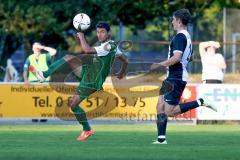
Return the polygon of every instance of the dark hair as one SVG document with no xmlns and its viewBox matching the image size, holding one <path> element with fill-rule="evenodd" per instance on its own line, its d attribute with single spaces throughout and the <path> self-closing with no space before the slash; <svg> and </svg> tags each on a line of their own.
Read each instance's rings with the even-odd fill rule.
<svg viewBox="0 0 240 160">
<path fill-rule="evenodd" d="M 108 32 L 110 31 L 110 27 L 109 23 L 108 23 L 104 21 L 99 21 L 97 25 L 96 24 L 96 28 L 102 28 L 106 29 L 107 33 Z"/>
<path fill-rule="evenodd" d="M 175 11 L 173 14 L 173 16 L 181 20 L 181 21 L 183 25 L 187 25 L 190 21 L 191 17 L 191 15 L 188 9 L 182 9 Z"/>
</svg>

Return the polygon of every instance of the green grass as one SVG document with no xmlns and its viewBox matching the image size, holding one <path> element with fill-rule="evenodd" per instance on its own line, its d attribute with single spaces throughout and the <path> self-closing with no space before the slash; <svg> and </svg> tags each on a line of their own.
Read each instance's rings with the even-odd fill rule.
<svg viewBox="0 0 240 160">
<path fill-rule="evenodd" d="M 0 125 L 0 160 L 8 160 L 13 159 L 22 160 L 27 159 L 31 160 L 36 159 L 40 160 L 55 159 L 72 159 L 76 160 L 95 159 L 107 159 L 112 160 L 121 159 L 125 160 L 132 159 L 147 159 L 151 160 L 156 159 L 173 160 L 171 159 L 198 160 L 235 160 L 239 159 L 240 145 L 240 127 L 236 125 L 200 125 L 194 126 L 170 125 L 168 129 L 168 145 L 152 145 L 151 143 L 152 139 L 156 138 L 156 129 L 154 124 L 136 124 L 134 125 L 93 125 L 96 134 L 87 141 L 76 141 L 75 139 L 79 133 L 80 128 L 76 125 Z"/>
</svg>

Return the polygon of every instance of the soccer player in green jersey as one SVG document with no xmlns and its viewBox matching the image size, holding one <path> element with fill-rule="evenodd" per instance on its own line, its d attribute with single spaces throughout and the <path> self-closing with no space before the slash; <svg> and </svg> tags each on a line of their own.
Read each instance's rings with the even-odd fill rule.
<svg viewBox="0 0 240 160">
<path fill-rule="evenodd" d="M 75 116 L 78 121 L 83 127 L 83 131 L 81 135 L 76 140 L 87 140 L 89 136 L 93 135 L 93 130 L 90 126 L 87 120 L 86 113 L 79 105 L 83 100 L 96 91 L 102 90 L 102 86 L 106 78 L 110 72 L 111 67 L 115 58 L 115 57 L 122 61 L 122 65 L 120 70 L 116 75 L 119 79 L 123 78 L 127 67 L 128 61 L 127 59 L 117 46 L 117 43 L 110 39 L 111 38 L 110 29 L 110 25 L 106 22 L 100 21 L 96 26 L 97 37 L 100 45 L 95 47 L 92 47 L 87 43 L 83 33 L 80 30 L 77 34 L 78 39 L 79 39 L 84 53 L 87 54 L 92 55 L 89 63 L 89 58 L 87 63 L 82 60 L 78 62 L 81 63 L 82 61 L 82 65 L 81 78 L 80 83 L 77 89 L 77 94 L 72 97 L 70 101 L 69 105 L 74 113 Z M 61 59 L 57 61 L 49 67 L 49 70 L 42 72 L 36 69 L 32 66 L 30 66 L 30 69 L 34 74 L 40 81 L 44 81 L 45 77 L 47 77 L 53 73 L 64 64 L 67 62 L 72 65 L 69 63 L 75 56 L 67 55 Z"/>
</svg>

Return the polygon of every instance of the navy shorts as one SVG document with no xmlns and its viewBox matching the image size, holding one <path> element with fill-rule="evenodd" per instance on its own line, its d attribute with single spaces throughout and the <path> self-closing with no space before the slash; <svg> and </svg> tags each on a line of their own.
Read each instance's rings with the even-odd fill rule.
<svg viewBox="0 0 240 160">
<path fill-rule="evenodd" d="M 172 89 L 171 91 L 165 94 L 164 95 L 164 101 L 171 105 L 178 105 L 180 101 L 180 99 L 184 90 L 185 87 L 187 83 L 184 81 L 180 80 L 166 79 L 165 81 L 164 79 L 163 85 L 161 89 L 164 88 L 164 83 L 171 84 L 173 88 Z"/>
</svg>

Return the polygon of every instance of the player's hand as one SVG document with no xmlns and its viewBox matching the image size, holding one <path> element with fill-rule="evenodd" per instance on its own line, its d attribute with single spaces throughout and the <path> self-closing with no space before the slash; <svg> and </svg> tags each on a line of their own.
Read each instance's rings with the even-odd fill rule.
<svg viewBox="0 0 240 160">
<path fill-rule="evenodd" d="M 209 41 L 209 45 L 207 46 L 212 46 L 216 48 L 220 48 L 220 43 L 216 41 Z"/>
<path fill-rule="evenodd" d="M 83 30 L 81 28 L 80 23 L 77 30 L 79 32 L 83 32 Z"/>
<path fill-rule="evenodd" d="M 122 79 L 124 76 L 124 74 L 118 74 L 115 76 L 119 79 Z"/>
<path fill-rule="evenodd" d="M 117 78 L 118 79 L 122 79 L 125 75 L 126 74 L 114 73 L 113 72 L 112 76 Z"/>
<path fill-rule="evenodd" d="M 215 48 L 220 48 L 220 43 L 219 42 L 215 42 L 214 44 Z"/>
</svg>

